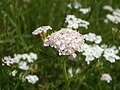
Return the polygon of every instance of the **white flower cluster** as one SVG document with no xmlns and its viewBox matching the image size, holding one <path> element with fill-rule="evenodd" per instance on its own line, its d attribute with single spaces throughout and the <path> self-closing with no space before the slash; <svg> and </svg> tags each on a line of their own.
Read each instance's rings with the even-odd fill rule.
<svg viewBox="0 0 120 90">
<path fill-rule="evenodd" d="M 5 56 L 2 60 L 2 62 L 5 62 L 1 64 L 4 65 L 6 64 L 8 66 L 12 65 L 14 62 L 13 58 L 10 57 L 12 56 Z"/>
<path fill-rule="evenodd" d="M 84 14 L 86 14 L 90 12 L 91 10 L 90 6 L 89 8 L 81 8 L 78 10 Z"/>
<path fill-rule="evenodd" d="M 9 56 L 7 56 L 2 59 L 3 65 L 5 65 L 5 64 L 9 66 L 15 63 L 19 64 L 18 65 L 18 68 L 22 70 L 28 70 L 29 69 L 29 65 L 27 64 L 34 62 L 34 60 L 37 60 L 37 55 L 36 54 L 31 52 L 30 54 L 15 54 L 13 58 L 12 58 Z"/>
<path fill-rule="evenodd" d="M 102 57 L 101 56 L 103 52 L 103 49 L 98 45 L 92 45 L 84 44 L 82 47 L 82 55 L 86 56 L 85 60 L 87 63 L 88 64 L 96 58 Z"/>
<path fill-rule="evenodd" d="M 87 41 L 94 42 L 97 44 L 100 44 L 102 40 L 101 36 L 99 35 L 97 35 L 93 33 L 89 33 L 84 35 L 84 39 Z"/>
<path fill-rule="evenodd" d="M 15 77 L 17 73 L 17 70 L 13 70 L 10 74 L 11 76 Z"/>
<path fill-rule="evenodd" d="M 105 48 L 104 50 L 104 54 L 103 55 L 107 61 L 111 61 L 109 62 L 113 63 L 117 60 L 120 60 L 120 56 L 116 55 L 117 53 L 118 55 L 119 50 L 114 46 L 110 48 Z"/>
<path fill-rule="evenodd" d="M 44 42 L 44 46 L 49 46 L 53 47 L 57 49 L 59 53 L 59 55 L 69 55 L 71 57 L 75 58 L 76 56 L 75 52 L 77 51 L 80 52 L 81 50 L 81 46 L 84 42 L 83 36 L 79 33 L 78 32 L 71 29 L 64 28 L 60 30 L 54 33 L 53 33 L 46 38 Z"/>
<path fill-rule="evenodd" d="M 34 84 L 40 79 L 35 75 L 28 75 L 24 78 L 27 79 L 29 83 Z"/>
<path fill-rule="evenodd" d="M 3 65 L 12 66 L 14 63 L 15 65 L 14 64 L 14 68 L 16 64 L 16 70 L 14 70 L 9 74 L 14 77 L 15 77 L 18 72 L 17 69 L 19 69 L 24 70 L 20 72 L 22 72 L 22 76 L 19 72 L 19 78 L 23 80 L 21 81 L 25 81 L 27 79 L 29 83 L 35 84 L 39 79 L 38 78 L 36 75 L 27 75 L 26 71 L 27 73 L 31 68 L 31 66 L 30 66 L 33 62 L 37 60 L 37 54 L 36 54 L 32 52 L 30 54 L 24 53 L 26 54 L 15 54 L 13 58 L 12 59 L 9 55 L 7 58 L 7 56 L 2 59 Z M 23 73 L 24 71 L 25 75 Z"/>
<path fill-rule="evenodd" d="M 108 23 L 108 20 L 112 22 L 112 23 L 119 24 L 120 22 L 120 9 L 112 9 L 112 7 L 108 6 L 104 6 L 103 9 L 108 10 L 112 12 L 112 14 L 107 14 L 106 17 L 105 22 Z"/>
<path fill-rule="evenodd" d="M 81 4 L 82 3 L 76 2 L 72 2 L 74 3 L 69 3 L 67 6 L 68 8 L 73 9 L 77 9 L 84 14 L 86 14 L 90 12 L 91 10 L 90 6 L 89 8 L 83 8 Z"/>
<path fill-rule="evenodd" d="M 103 81 L 107 81 L 107 83 L 111 83 L 109 82 L 112 81 L 112 78 L 109 74 L 105 73 L 103 74 L 102 75 L 101 80 Z"/>
<path fill-rule="evenodd" d="M 113 9 L 111 6 L 107 5 L 106 5 L 102 8 L 105 10 L 111 11 L 112 13 Z"/>
<path fill-rule="evenodd" d="M 32 32 L 33 35 L 37 35 L 40 34 L 45 33 L 49 30 L 51 30 L 53 29 L 49 26 L 43 26 L 38 28 Z"/>
<path fill-rule="evenodd" d="M 71 9 L 73 9 L 71 8 L 78 9 L 82 7 L 81 3 L 77 2 L 72 2 L 74 3 L 70 3 L 66 6 Z"/>
<path fill-rule="evenodd" d="M 89 22 L 86 21 L 75 17 L 74 15 L 67 15 L 65 23 L 66 21 L 68 23 L 67 28 L 72 28 L 70 29 L 74 28 L 72 29 L 78 29 L 78 27 L 85 27 L 83 28 L 88 29 Z"/>
</svg>

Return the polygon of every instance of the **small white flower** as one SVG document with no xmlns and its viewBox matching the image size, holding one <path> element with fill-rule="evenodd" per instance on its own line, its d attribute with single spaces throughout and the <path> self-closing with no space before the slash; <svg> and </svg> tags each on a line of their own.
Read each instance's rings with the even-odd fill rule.
<svg viewBox="0 0 120 90">
<path fill-rule="evenodd" d="M 84 39 L 87 41 L 94 42 L 97 44 L 99 44 L 103 41 L 102 40 L 101 36 L 98 35 L 98 36 L 94 33 L 89 33 L 84 35 Z"/>
<path fill-rule="evenodd" d="M 9 74 L 12 75 L 14 78 L 16 76 L 17 72 L 18 71 L 14 70 Z"/>
<path fill-rule="evenodd" d="M 107 81 L 107 83 L 111 83 L 109 82 L 112 81 L 112 78 L 109 74 L 105 73 L 103 74 L 102 75 L 101 80 L 103 81 Z"/>
<path fill-rule="evenodd" d="M 105 22 L 108 22 L 108 20 L 112 22 L 112 23 L 119 24 L 120 22 L 120 9 L 114 9 L 116 10 L 111 10 L 112 12 L 112 14 L 107 14 L 106 17 L 105 21 L 106 20 Z"/>
<path fill-rule="evenodd" d="M 37 60 L 37 54 L 31 52 L 30 55 L 31 58 L 35 60 Z"/>
<path fill-rule="evenodd" d="M 12 58 L 10 57 L 12 56 L 5 56 L 2 60 L 3 64 L 1 65 L 5 65 L 6 64 L 8 66 L 12 65 L 14 63 L 14 59 Z"/>
<path fill-rule="evenodd" d="M 71 66 L 68 70 L 68 72 L 71 78 L 72 76 L 73 78 L 73 73 L 72 68 Z"/>
<path fill-rule="evenodd" d="M 48 30 L 52 30 L 53 29 L 49 26 L 43 26 L 38 28 L 32 32 L 33 35 L 37 35 L 42 33 L 46 33 Z"/>
<path fill-rule="evenodd" d="M 112 13 L 113 9 L 111 6 L 107 5 L 106 5 L 102 8 L 105 10 L 111 11 Z"/>
<path fill-rule="evenodd" d="M 27 79 L 29 83 L 34 84 L 40 79 L 35 75 L 29 75 L 25 77 Z"/>
<path fill-rule="evenodd" d="M 67 6 L 68 8 L 72 9 L 72 6 L 70 2 Z"/>
<path fill-rule="evenodd" d="M 107 47 L 104 51 L 104 54 L 103 55 L 107 61 L 111 61 L 109 62 L 113 63 L 117 60 L 120 60 L 120 56 L 116 55 L 117 53 L 118 55 L 118 49 L 117 48 L 113 46 L 114 47 L 108 48 Z"/>
<path fill-rule="evenodd" d="M 91 10 L 90 6 L 89 8 L 81 8 L 78 10 L 84 14 L 86 14 L 90 12 Z"/>
<path fill-rule="evenodd" d="M 22 55 L 20 54 L 14 54 L 14 62 L 16 63 L 20 63 L 18 62 L 22 59 Z"/>
<path fill-rule="evenodd" d="M 86 56 L 85 60 L 87 63 L 88 64 L 96 58 L 102 57 L 101 56 L 103 52 L 103 49 L 98 45 L 91 45 L 83 44 L 81 48 L 82 50 L 82 55 Z"/>
<path fill-rule="evenodd" d="M 96 36 L 95 43 L 98 44 L 102 42 L 102 40 L 101 36 Z"/>
<path fill-rule="evenodd" d="M 76 74 L 79 73 L 80 73 L 81 69 L 79 68 L 76 69 Z"/>
<path fill-rule="evenodd" d="M 108 23 L 108 19 L 104 19 L 104 23 L 108 24 L 106 23 Z"/>
<path fill-rule="evenodd" d="M 71 78 L 72 76 L 73 78 L 73 73 L 75 75 L 79 73 L 80 73 L 80 68 L 75 69 L 75 68 L 70 67 L 69 69 L 68 67 L 68 72 Z"/>
<path fill-rule="evenodd" d="M 28 70 L 29 68 L 29 64 L 28 66 L 26 61 L 20 61 L 18 67 L 20 69 L 24 70 Z"/>
<path fill-rule="evenodd" d="M 119 45 L 118 50 L 120 50 L 120 46 Z"/>
<path fill-rule="evenodd" d="M 101 48 L 106 49 L 108 46 L 105 44 L 103 44 L 102 43 Z"/>
</svg>

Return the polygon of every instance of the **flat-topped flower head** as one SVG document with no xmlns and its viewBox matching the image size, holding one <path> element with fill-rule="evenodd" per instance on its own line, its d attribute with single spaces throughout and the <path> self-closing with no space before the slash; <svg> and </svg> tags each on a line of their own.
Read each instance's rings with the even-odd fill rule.
<svg viewBox="0 0 120 90">
<path fill-rule="evenodd" d="M 104 20 L 106 24 L 107 23 L 109 22 L 107 21 L 111 21 L 112 23 L 119 24 L 120 22 L 120 9 L 116 8 L 118 9 L 111 9 L 113 8 L 109 6 L 105 6 L 102 8 L 108 10 L 112 12 L 112 14 L 108 14 L 106 15 L 106 19 Z"/>
<path fill-rule="evenodd" d="M 90 64 L 90 62 L 97 58 L 101 57 L 102 53 L 103 53 L 103 49 L 98 45 L 93 45 L 83 44 L 82 47 L 82 51 L 83 49 L 82 55 L 86 56 L 85 57 L 85 61 L 88 63 L 86 64 Z"/>
<path fill-rule="evenodd" d="M 82 28 L 88 29 L 89 22 L 86 21 L 75 17 L 74 15 L 67 15 L 65 23 L 66 21 L 68 25 L 67 24 L 67 28 L 76 29 L 78 29 L 80 27 L 84 27 Z"/>
<path fill-rule="evenodd" d="M 106 48 L 104 51 L 104 54 L 103 55 L 107 61 L 112 62 L 110 63 L 114 63 L 116 60 L 120 60 L 120 56 L 117 55 L 119 51 L 115 46 L 114 46 L 110 48 Z"/>
<path fill-rule="evenodd" d="M 97 44 L 100 44 L 102 41 L 102 39 L 100 35 L 96 35 L 95 33 L 89 33 L 84 35 L 84 39 L 87 41 L 94 42 Z"/>
<path fill-rule="evenodd" d="M 33 35 L 37 35 L 40 34 L 45 33 L 49 30 L 51 30 L 53 29 L 49 26 L 43 26 L 38 28 L 32 32 Z"/>
<path fill-rule="evenodd" d="M 84 39 L 82 35 L 76 31 L 71 29 L 65 28 L 64 28 L 60 30 L 54 33 L 53 33 L 46 38 L 44 42 L 44 46 L 49 46 L 53 47 L 57 49 L 59 53 L 59 55 L 69 55 L 73 57 L 74 59 L 76 56 L 75 52 L 77 51 L 80 52 L 81 50 L 81 46 L 84 42 Z"/>
</svg>

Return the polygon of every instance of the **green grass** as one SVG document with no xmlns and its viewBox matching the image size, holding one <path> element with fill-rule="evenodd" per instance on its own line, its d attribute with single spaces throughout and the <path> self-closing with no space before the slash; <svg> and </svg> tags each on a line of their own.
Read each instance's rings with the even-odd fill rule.
<svg viewBox="0 0 120 90">
<path fill-rule="evenodd" d="M 76 15 L 76 17 L 81 18 L 90 22 L 90 25 L 88 30 L 82 30 L 81 33 L 85 33 L 92 32 L 101 35 L 103 39 L 103 43 L 109 44 L 111 46 L 113 45 L 120 46 L 120 33 L 116 33 L 112 31 L 112 27 L 117 27 L 120 31 L 120 25 L 116 25 L 111 23 L 107 24 L 103 22 L 106 14 L 108 13 L 104 10 L 101 8 L 105 5 L 110 5 L 114 7 L 112 8 L 120 8 L 120 0 L 0 0 L 0 59 L 8 55 L 12 55 L 20 53 L 24 53 L 35 52 L 38 54 L 38 62 L 37 62 L 39 69 L 37 70 L 37 74 L 40 78 L 39 82 L 35 85 L 30 85 L 27 83 L 23 83 L 18 80 L 14 80 L 8 75 L 9 73 L 9 69 L 8 67 L 4 68 L 0 65 L 0 85 L 1 89 L 0 90 L 22 90 L 20 89 L 27 90 L 65 90 L 65 85 L 62 68 L 60 63 L 63 63 L 59 60 L 62 58 L 58 56 L 58 54 L 54 55 L 49 47 L 45 48 L 44 48 L 39 38 L 32 35 L 32 31 L 36 29 L 38 27 L 44 25 L 49 25 L 56 31 L 62 28 L 63 27 L 65 27 L 65 23 L 64 23 L 66 15 L 71 14 Z M 120 72 L 119 74 L 120 68 L 120 63 L 118 60 L 115 64 L 111 64 L 106 61 L 106 66 L 105 68 L 101 70 L 101 68 L 97 68 L 96 62 L 94 62 L 88 66 L 85 67 L 87 71 L 83 71 L 83 73 L 76 78 L 75 77 L 71 79 L 70 84 L 70 89 L 73 90 L 120 90 Z M 71 10 L 67 8 L 67 4 L 74 1 L 78 1 L 81 2 L 83 6 L 88 7 L 92 7 L 92 11 L 90 14 L 84 15 L 79 12 L 76 10 Z M 108 84 L 104 82 L 98 82 L 100 81 L 98 77 L 100 77 L 101 73 L 105 71 L 102 70 L 104 70 L 108 72 L 114 77 L 112 83 Z M 83 65 L 81 63 L 86 66 L 86 63 L 81 61 L 81 62 L 75 62 L 67 61 L 67 67 L 72 66 L 76 68 Z M 0 60 L 0 64 L 2 63 Z"/>
</svg>

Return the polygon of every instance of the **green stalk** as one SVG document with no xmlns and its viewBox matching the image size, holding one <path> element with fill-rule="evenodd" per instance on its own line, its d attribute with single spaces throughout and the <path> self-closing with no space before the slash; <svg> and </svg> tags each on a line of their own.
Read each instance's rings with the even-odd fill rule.
<svg viewBox="0 0 120 90">
<path fill-rule="evenodd" d="M 69 81 L 66 69 L 66 61 L 64 61 L 63 68 L 65 79 L 65 84 L 66 90 L 70 90 L 69 85 Z"/>
</svg>

